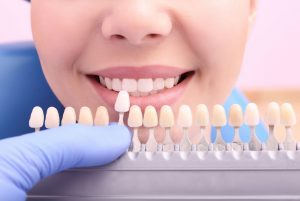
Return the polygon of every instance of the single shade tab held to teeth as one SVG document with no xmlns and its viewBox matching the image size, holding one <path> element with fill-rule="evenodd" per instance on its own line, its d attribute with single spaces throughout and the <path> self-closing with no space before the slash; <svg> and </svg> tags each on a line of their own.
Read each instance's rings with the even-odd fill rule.
<svg viewBox="0 0 300 201">
<path fill-rule="evenodd" d="M 124 113 L 128 112 L 130 108 L 130 99 L 129 95 L 127 91 L 120 91 L 118 94 L 114 107 L 115 111 L 117 111 L 119 114 L 119 123 L 120 125 L 124 125 Z"/>
</svg>

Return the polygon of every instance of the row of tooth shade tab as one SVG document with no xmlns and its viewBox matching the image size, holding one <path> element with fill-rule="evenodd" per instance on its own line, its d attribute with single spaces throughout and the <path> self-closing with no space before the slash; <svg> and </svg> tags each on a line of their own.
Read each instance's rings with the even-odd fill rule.
<svg viewBox="0 0 300 201">
<path fill-rule="evenodd" d="M 292 107 L 288 102 L 280 105 L 272 101 L 268 106 L 265 122 L 269 128 L 269 138 L 266 144 L 259 141 L 255 132 L 255 127 L 259 124 L 260 120 L 257 104 L 249 103 L 244 112 L 239 104 L 233 104 L 230 109 L 228 118 L 222 105 L 216 105 L 212 108 L 211 117 L 207 106 L 203 104 L 199 104 L 195 109 L 194 114 L 188 105 L 182 105 L 179 109 L 176 121 L 171 106 L 165 105 L 160 108 L 159 115 L 154 106 L 147 106 L 143 113 L 140 107 L 136 105 L 130 106 L 129 96 L 127 92 L 121 91 L 118 96 L 115 106 L 115 110 L 119 113 L 119 124 L 124 124 L 124 114 L 128 113 L 127 125 L 132 128 L 133 132 L 132 144 L 129 150 L 135 152 L 146 151 L 150 152 L 163 151 L 206 151 L 210 150 L 223 151 L 237 150 L 235 151 L 250 150 L 256 151 L 265 150 L 293 150 L 297 149 L 297 145 L 291 133 L 291 127 L 296 124 L 296 116 Z M 78 121 L 75 110 L 71 107 L 65 108 L 61 122 L 57 109 L 53 107 L 48 108 L 45 117 L 42 108 L 36 106 L 33 110 L 29 122 L 29 126 L 37 131 L 44 125 L 47 129 L 64 125 L 77 123 L 86 125 L 105 126 L 109 124 L 109 117 L 107 109 L 102 106 L 98 107 L 94 117 L 89 107 L 82 107 L 79 112 Z M 222 139 L 221 130 L 228 123 L 235 131 L 234 139 L 231 143 L 227 143 Z M 201 141 L 197 144 L 192 144 L 188 136 L 189 130 L 193 125 L 200 128 Z M 239 128 L 244 124 L 250 127 L 251 134 L 249 143 L 242 143 L 239 137 Z M 274 136 L 274 128 L 278 125 L 285 126 L 286 138 L 284 143 L 278 143 Z M 182 128 L 183 136 L 179 144 L 174 144 L 171 137 L 171 128 L 175 126 Z M 215 142 L 207 142 L 204 137 L 204 131 L 210 126 L 216 127 L 217 135 Z M 139 129 L 141 127 L 149 129 L 149 137 L 146 144 L 141 144 L 138 137 Z M 154 136 L 156 126 L 164 129 L 165 137 L 163 144 L 158 144 Z"/>
</svg>

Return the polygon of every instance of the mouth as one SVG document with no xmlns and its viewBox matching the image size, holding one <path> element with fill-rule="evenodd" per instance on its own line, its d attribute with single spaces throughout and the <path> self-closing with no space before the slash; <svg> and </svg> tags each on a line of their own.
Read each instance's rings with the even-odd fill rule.
<svg viewBox="0 0 300 201">
<path fill-rule="evenodd" d="M 119 91 L 123 90 L 129 93 L 132 105 L 138 105 L 144 109 L 147 105 L 152 105 L 157 108 L 159 108 L 164 105 L 171 105 L 177 101 L 183 94 L 188 84 L 195 73 L 194 69 L 187 70 L 179 69 L 181 68 L 162 66 L 146 66 L 142 67 L 117 67 L 109 68 L 89 74 L 87 76 L 98 95 L 111 107 L 113 107 Z"/>
</svg>

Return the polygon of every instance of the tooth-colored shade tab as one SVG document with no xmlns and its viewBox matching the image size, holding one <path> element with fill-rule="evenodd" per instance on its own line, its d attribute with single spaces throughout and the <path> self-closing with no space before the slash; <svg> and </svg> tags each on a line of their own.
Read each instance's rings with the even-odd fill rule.
<svg viewBox="0 0 300 201">
<path fill-rule="evenodd" d="M 122 89 L 128 92 L 136 92 L 137 90 L 137 81 L 134 79 L 123 79 L 122 82 Z"/>
<path fill-rule="evenodd" d="M 134 105 L 130 107 L 128 118 L 128 126 L 132 128 L 137 128 L 142 126 L 143 124 L 143 115 L 140 107 L 136 105 Z"/>
<path fill-rule="evenodd" d="M 175 123 L 174 120 L 174 114 L 171 107 L 167 105 L 163 105 L 165 106 L 162 106 L 160 110 L 159 123 L 160 127 L 165 128 L 169 128 L 173 127 Z"/>
<path fill-rule="evenodd" d="M 177 124 L 179 127 L 186 128 L 191 127 L 193 123 L 192 113 L 190 107 L 187 105 L 181 105 L 179 109 L 179 110 L 177 118 Z"/>
<path fill-rule="evenodd" d="M 66 107 L 64 111 L 61 123 L 61 125 L 75 124 L 76 122 L 76 113 L 73 107 Z"/>
<path fill-rule="evenodd" d="M 249 103 L 246 108 L 245 113 L 244 120 L 246 125 L 251 126 L 255 126 L 259 124 L 259 113 L 258 106 L 254 103 Z"/>
<path fill-rule="evenodd" d="M 54 107 L 49 107 L 47 110 L 45 121 L 45 127 L 48 128 L 54 128 L 59 127 L 59 124 L 60 120 L 58 110 Z"/>
<path fill-rule="evenodd" d="M 90 109 L 91 108 L 85 107 L 81 107 L 80 109 L 78 123 L 80 124 L 89 125 L 93 125 L 93 118 L 92 113 Z"/>
<path fill-rule="evenodd" d="M 271 125 L 275 125 L 280 124 L 280 109 L 279 104 L 275 102 L 272 102 L 268 104 L 266 118 L 266 124 Z"/>
<path fill-rule="evenodd" d="M 175 79 L 173 78 L 167 78 L 165 81 L 165 88 L 169 88 L 167 89 L 174 87 L 175 83 Z"/>
<path fill-rule="evenodd" d="M 158 126 L 158 118 L 156 108 L 150 105 L 145 108 L 145 109 L 144 115 L 143 122 L 144 127 L 149 128 L 155 127 Z"/>
<path fill-rule="evenodd" d="M 33 108 L 29 121 L 29 127 L 32 128 L 41 128 L 43 126 L 44 122 L 44 115 L 43 111 L 41 107 L 36 106 L 36 107 Z"/>
<path fill-rule="evenodd" d="M 105 126 L 109 124 L 109 115 L 107 110 L 106 107 L 102 106 L 99 106 L 96 111 L 95 117 L 94 120 L 94 125 L 101 126 Z"/>
<path fill-rule="evenodd" d="M 291 104 L 287 103 L 283 103 L 280 108 L 281 118 L 281 124 L 288 127 L 293 126 L 296 124 L 296 115 L 294 110 Z"/>
<path fill-rule="evenodd" d="M 225 110 L 223 106 L 218 104 L 213 107 L 212 121 L 212 125 L 216 127 L 221 127 L 225 126 L 227 122 Z"/>
<path fill-rule="evenodd" d="M 201 127 L 207 127 L 209 124 L 209 114 L 207 106 L 204 104 L 199 104 L 198 106 L 197 104 L 195 115 L 195 125 Z"/>
<path fill-rule="evenodd" d="M 164 79 L 162 78 L 156 78 L 154 81 L 154 90 L 160 90 L 164 89 L 165 83 L 164 84 Z"/>
<path fill-rule="evenodd" d="M 120 79 L 116 78 L 115 78 L 113 79 L 112 80 L 112 89 L 115 91 L 121 91 L 122 89 L 122 83 Z"/>
<path fill-rule="evenodd" d="M 114 107 L 115 111 L 119 112 L 120 113 L 124 113 L 129 111 L 130 107 L 130 98 L 128 92 L 124 91 L 120 91 L 118 94 Z"/>
<path fill-rule="evenodd" d="M 229 118 L 229 125 L 233 127 L 241 127 L 243 123 L 243 112 L 241 106 L 238 104 L 234 104 L 230 107 Z"/>
<path fill-rule="evenodd" d="M 138 82 L 138 91 L 141 92 L 149 92 L 153 90 L 153 80 L 151 79 L 139 79 Z"/>
<path fill-rule="evenodd" d="M 112 80 L 109 78 L 105 78 L 105 84 L 108 89 L 112 89 Z"/>
</svg>

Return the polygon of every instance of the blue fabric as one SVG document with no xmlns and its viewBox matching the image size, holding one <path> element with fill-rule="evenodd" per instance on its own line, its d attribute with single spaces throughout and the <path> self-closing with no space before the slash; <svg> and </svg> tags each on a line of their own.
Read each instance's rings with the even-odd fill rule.
<svg viewBox="0 0 300 201">
<path fill-rule="evenodd" d="M 50 106 L 54 106 L 58 108 L 61 113 L 62 109 L 62 106 L 50 89 L 41 70 L 40 63 L 36 51 L 32 42 L 26 42 L 22 43 L 0 45 L 0 139 L 15 136 L 26 133 L 32 132 L 28 125 L 28 123 L 31 111 L 34 106 L 40 106 L 43 108 L 47 108 Z"/>
<path fill-rule="evenodd" d="M 14 44 L 0 45 L 0 139 L 3 138 L 15 136 L 25 133 L 32 132 L 28 126 L 28 121 L 32 108 L 37 105 L 47 109 L 50 106 L 55 106 L 61 114 L 63 110 L 62 106 L 50 89 L 44 77 L 34 45 L 31 41 L 24 43 L 18 43 Z M 229 112 L 229 109 L 232 104 L 237 103 L 241 105 L 244 111 L 248 101 L 238 90 L 234 89 L 224 105 L 227 113 Z M 226 142 L 229 142 L 233 137 L 233 128 L 226 126 L 222 130 L 223 136 Z M 248 126 L 242 126 L 240 131 L 241 135 L 241 140 L 245 142 L 249 140 L 250 132 Z M 267 137 L 267 131 L 261 123 L 257 128 L 258 137 L 263 141 L 265 141 Z M 212 130 L 212 140 L 214 141 L 216 134 L 214 127 Z"/>
</svg>

